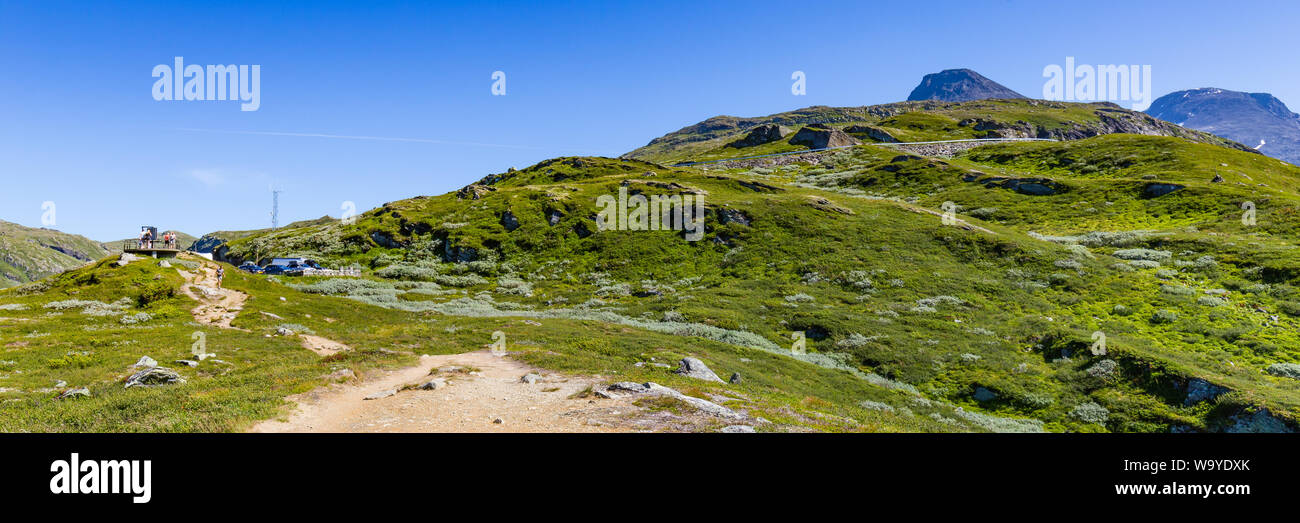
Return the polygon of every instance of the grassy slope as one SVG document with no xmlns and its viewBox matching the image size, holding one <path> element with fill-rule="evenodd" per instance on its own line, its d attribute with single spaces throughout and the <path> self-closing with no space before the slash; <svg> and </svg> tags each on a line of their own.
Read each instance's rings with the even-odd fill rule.
<svg viewBox="0 0 1300 523">
<path fill-rule="evenodd" d="M 942 431 L 954 429 L 927 418 L 904 417 L 856 405 L 867 398 L 904 408 L 911 396 L 873 386 L 843 372 L 819 368 L 761 351 L 698 339 L 685 344 L 683 338 L 587 321 L 555 320 L 525 323 L 517 319 L 447 317 L 434 312 L 415 313 L 372 306 L 346 299 L 303 293 L 268 279 L 229 270 L 226 285 L 252 296 L 234 326 L 249 332 L 199 326 L 188 319 L 192 302 L 178 294 L 141 305 L 138 298 L 150 286 L 174 289 L 182 281 L 176 270 L 160 268 L 154 260 L 141 260 L 120 268 L 108 261 L 71 271 L 41 283 L 0 293 L 0 301 L 10 307 L 0 312 L 0 343 L 5 348 L 0 364 L 0 431 L 235 431 L 280 412 L 283 397 L 323 384 L 326 374 L 345 367 L 362 373 L 371 368 L 407 364 L 414 360 L 408 353 L 436 354 L 480 350 L 498 329 L 506 333 L 516 358 L 559 371 L 599 372 L 614 380 L 652 380 L 691 393 L 736 391 L 751 398 L 744 407 L 778 424 L 816 430 Z M 633 365 L 647 360 L 672 361 L 684 355 L 700 356 L 720 372 L 739 372 L 748 378 L 740 385 L 702 384 L 655 367 Z M 123 389 L 122 382 L 139 356 L 148 355 L 185 376 L 188 383 L 152 389 Z M 323 360 L 299 346 L 296 339 L 264 336 L 286 321 L 352 346 L 357 350 Z M 123 297 L 132 299 L 125 311 L 98 317 L 77 309 L 55 310 L 44 305 L 70 298 L 111 303 Z M 195 331 L 206 335 L 207 349 L 226 364 L 207 359 L 195 369 L 170 363 L 189 356 Z M 57 379 L 92 390 L 90 399 L 55 400 Z M 152 318 L 137 324 L 123 324 L 121 317 L 147 312 Z M 918 407 L 920 411 L 954 415 L 950 407 Z"/>
<path fill-rule="evenodd" d="M 1258 155 L 1166 138 L 1116 135 L 1056 145 L 1082 155 L 1091 147 L 1144 153 L 1113 169 L 1104 162 L 1070 177 L 1046 166 L 1032 169 L 990 159 L 983 148 L 953 160 L 922 159 L 891 163 L 896 151 L 868 146 L 825 156 L 819 166 L 795 165 L 780 169 L 670 169 L 634 161 L 584 158 L 559 159 L 486 179 L 496 188 L 476 200 L 449 195 L 401 201 L 362 215 L 356 225 L 321 225 L 263 240 L 315 252 L 321 258 L 379 268 L 379 274 L 441 282 L 432 294 L 400 292 L 394 297 L 356 294 L 357 299 L 418 310 L 544 316 L 597 298 L 626 318 L 654 320 L 677 314 L 688 322 L 757 334 L 769 345 L 787 347 L 792 330 L 810 332 L 810 350 L 843 358 L 851 366 L 915 386 L 929 398 L 996 415 L 1039 419 L 1051 430 L 1168 430 L 1172 425 L 1218 431 L 1236 415 L 1260 406 L 1293 418 L 1300 404 L 1296 382 L 1260 373 L 1270 363 L 1298 361 L 1295 318 L 1283 314 L 1276 325 L 1254 309 L 1300 311 L 1287 281 L 1289 240 L 1249 237 L 1278 227 L 1273 212 L 1287 213 L 1294 167 L 1259 163 Z M 613 194 L 624 183 L 648 193 L 665 192 L 645 182 L 674 183 L 708 192 L 709 205 L 740 210 L 754 220 L 751 226 L 719 223 L 713 213 L 705 241 L 690 243 L 671 232 L 602 232 L 584 239 L 574 232 L 579 222 L 589 225 L 596 195 Z M 1168 233 L 1132 245 L 1172 251 L 1164 269 L 1133 269 L 1104 245 L 1081 251 L 1028 234 L 1165 229 Z M 1053 177 L 1068 190 L 1055 196 L 1030 196 L 962 181 L 962 174 Z M 938 217 L 921 211 L 951 200 L 968 210 L 992 210 L 980 224 L 991 232 L 943 226 Z M 1185 386 L 1194 377 L 1236 390 L 1212 402 L 1183 405 Z M 1143 173 L 1165 173 L 1188 189 L 1158 198 L 1142 199 Z M 1235 205 L 1248 196 L 1261 200 L 1259 231 L 1233 227 Z M 1270 187 L 1207 183 L 1214 168 L 1243 172 Z M 429 257 L 468 250 L 492 261 L 467 264 L 431 263 Z M 1111 412 L 1103 425 L 1070 414 L 1086 403 L 1097 403 Z M 1093 357 L 1085 351 L 1095 330 L 1109 333 L 1110 356 Z M 1204 306 L 1197 297 L 1219 287 L 1230 290 L 1224 306 Z M 1087 371 L 1104 358 L 1118 361 L 1118 372 L 1098 378 Z M 1157 310 L 1175 311 L 1179 319 L 1167 325 L 1149 321 Z M 508 233 L 499 222 L 507 209 L 518 218 L 521 228 Z M 1028 157 L 1049 152 L 1042 144 L 1017 144 Z M 1240 237 L 1239 244 L 1210 236 L 1212 227 Z M 377 246 L 374 233 L 408 248 L 390 249 Z M 755 191 L 738 182 L 759 181 L 780 189 Z M 528 281 L 532 295 L 516 297 L 517 278 Z M 544 219 L 552 209 L 566 216 L 552 227 Z M 663 295 L 639 298 L 621 294 L 654 289 Z M 998 395 L 991 401 L 974 399 L 981 387 Z M 1193 265 L 1209 254 L 1213 266 Z M 815 205 L 810 197 L 825 198 L 831 205 Z M 249 248 L 235 241 L 231 252 Z"/>
</svg>

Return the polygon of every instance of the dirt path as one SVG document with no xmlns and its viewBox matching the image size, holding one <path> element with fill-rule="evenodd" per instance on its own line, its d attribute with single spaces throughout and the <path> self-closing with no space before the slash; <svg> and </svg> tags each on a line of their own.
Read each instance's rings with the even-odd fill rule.
<svg viewBox="0 0 1300 523">
<path fill-rule="evenodd" d="M 178 272 L 187 280 L 188 284 L 181 287 L 182 293 L 200 303 L 192 311 L 195 320 L 202 324 L 213 325 L 223 328 L 232 328 L 231 323 L 241 310 L 248 297 L 244 292 L 217 287 L 216 268 L 208 263 L 199 262 L 203 264 L 194 273 L 177 268 Z"/>
<path fill-rule="evenodd" d="M 625 400 L 569 398 L 599 381 L 593 378 L 565 376 L 541 371 L 514 360 L 481 351 L 454 355 L 421 356 L 419 365 L 385 373 L 367 380 L 333 385 L 288 398 L 298 403 L 298 408 L 283 420 L 266 420 L 252 427 L 249 432 L 620 432 L 633 430 L 620 421 L 639 410 Z M 435 377 L 445 379 L 446 385 L 433 390 L 414 389 L 400 390 L 403 386 L 421 384 Z M 531 372 L 541 373 L 542 379 L 535 383 L 523 383 L 520 378 Z M 367 400 L 367 395 L 398 389 L 395 395 Z M 437 368 L 445 369 L 430 376 L 429 371 Z M 458 372 L 447 367 L 462 367 Z"/>
<path fill-rule="evenodd" d="M 348 346 L 339 342 L 318 336 L 306 334 L 297 334 L 301 339 L 303 347 L 308 349 L 323 357 L 332 355 L 342 351 L 352 350 Z"/>
</svg>

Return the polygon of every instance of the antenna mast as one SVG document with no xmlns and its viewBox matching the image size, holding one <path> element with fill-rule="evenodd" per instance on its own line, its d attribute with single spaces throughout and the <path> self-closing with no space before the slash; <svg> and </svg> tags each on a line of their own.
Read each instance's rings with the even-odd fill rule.
<svg viewBox="0 0 1300 523">
<path fill-rule="evenodd" d="M 278 228 L 278 199 L 279 195 L 282 191 L 281 190 L 272 188 L 271 191 L 273 194 L 273 208 L 271 212 L 271 227 L 273 231 Z"/>
</svg>

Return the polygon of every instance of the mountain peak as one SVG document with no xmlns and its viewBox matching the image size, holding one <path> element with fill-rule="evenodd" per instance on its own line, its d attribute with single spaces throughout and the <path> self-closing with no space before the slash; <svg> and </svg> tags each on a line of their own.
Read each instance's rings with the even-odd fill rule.
<svg viewBox="0 0 1300 523">
<path fill-rule="evenodd" d="M 1254 147 L 1259 144 L 1259 152 L 1294 163 L 1300 162 L 1300 116 L 1293 112 L 1280 100 L 1268 93 L 1250 93 L 1208 87 L 1174 92 L 1155 99 L 1146 112 L 1152 116 L 1190 128 L 1206 131 Z"/>
<path fill-rule="evenodd" d="M 1018 99 L 1026 97 L 989 79 L 970 69 L 962 68 L 944 70 L 940 72 L 925 75 L 920 84 L 910 93 L 908 101 L 933 100 L 960 102 L 984 99 Z"/>
</svg>

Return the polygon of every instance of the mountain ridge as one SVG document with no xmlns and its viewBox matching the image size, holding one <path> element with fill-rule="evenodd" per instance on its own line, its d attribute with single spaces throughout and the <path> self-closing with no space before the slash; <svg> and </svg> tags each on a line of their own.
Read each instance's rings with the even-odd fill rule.
<svg viewBox="0 0 1300 523">
<path fill-rule="evenodd" d="M 1146 111 L 1150 115 L 1182 126 L 1215 134 L 1254 147 L 1263 142 L 1258 148 L 1260 153 L 1287 161 L 1293 164 L 1300 164 L 1300 115 L 1293 112 L 1280 100 L 1268 93 L 1251 93 L 1208 87 L 1173 92 L 1157 98 Z"/>
</svg>

